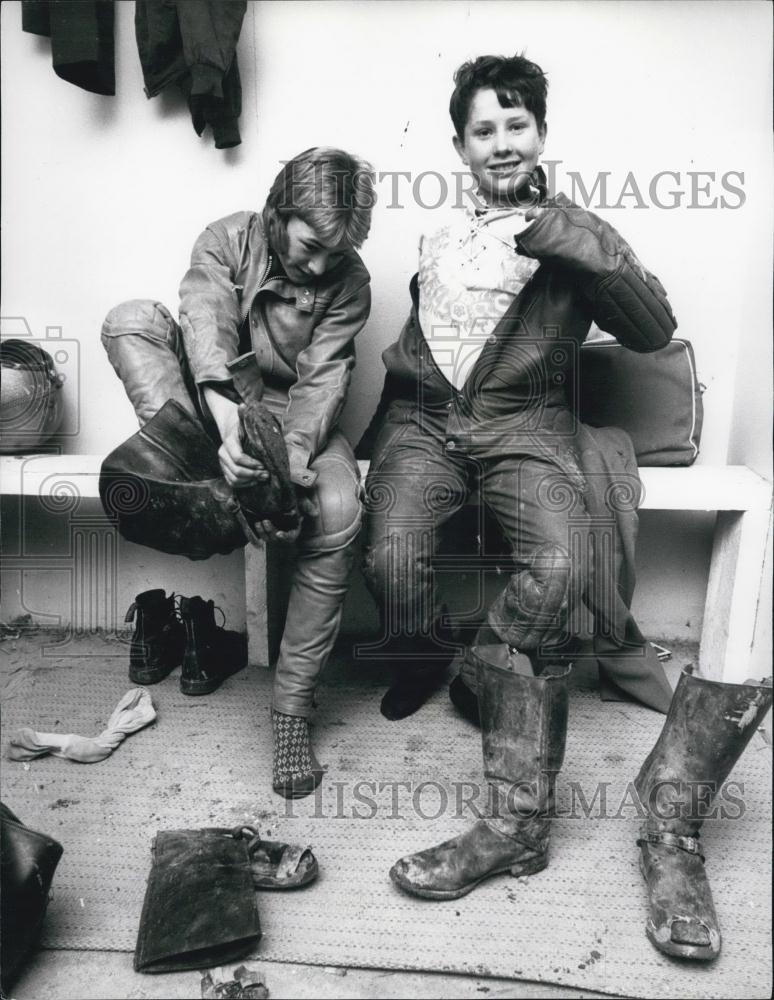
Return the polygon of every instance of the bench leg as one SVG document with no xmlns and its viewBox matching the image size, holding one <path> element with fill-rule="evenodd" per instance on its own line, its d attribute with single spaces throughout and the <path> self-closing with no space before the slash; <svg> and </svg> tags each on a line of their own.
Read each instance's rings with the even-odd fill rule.
<svg viewBox="0 0 774 1000">
<path fill-rule="evenodd" d="M 718 513 L 714 536 L 711 564 L 706 598 L 699 658 L 701 672 L 707 677 L 732 683 L 741 683 L 749 677 L 752 647 L 759 609 L 763 570 L 770 525 L 770 511 L 752 510 L 747 512 L 724 511 Z"/>
<path fill-rule="evenodd" d="M 248 664 L 269 667 L 268 607 L 267 600 L 267 557 L 266 546 L 263 542 L 260 546 L 246 545 L 244 549 L 245 576 L 246 623 L 248 647 Z"/>
</svg>

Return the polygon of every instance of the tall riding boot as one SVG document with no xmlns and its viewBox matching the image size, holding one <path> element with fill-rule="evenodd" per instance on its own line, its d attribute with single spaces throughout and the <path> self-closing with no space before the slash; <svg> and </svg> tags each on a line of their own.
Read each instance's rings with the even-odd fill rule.
<svg viewBox="0 0 774 1000">
<path fill-rule="evenodd" d="M 415 713 L 443 683 L 448 666 L 460 648 L 454 641 L 451 630 L 442 622 L 447 612 L 445 607 L 426 635 L 396 637 L 391 644 L 395 656 L 392 666 L 394 681 L 381 700 L 380 710 L 383 716 L 392 721 L 403 719 Z"/>
<path fill-rule="evenodd" d="M 463 717 L 476 725 L 480 725 L 477 689 L 477 657 L 471 654 L 471 647 L 467 647 L 462 658 L 459 671 L 450 684 L 449 695 L 451 701 Z M 531 652 L 529 656 L 536 674 L 540 674 L 545 664 L 556 665 L 562 663 L 570 665 L 576 660 L 581 647 L 580 639 L 569 637 L 561 646 Z M 472 647 L 502 644 L 491 627 L 485 624 L 479 629 Z"/>
<path fill-rule="evenodd" d="M 700 829 L 715 796 L 772 704 L 771 680 L 741 684 L 721 683 L 682 673 L 661 733 L 634 783 L 647 816 L 640 840 L 640 867 L 647 884 L 651 907 L 645 930 L 654 946 L 667 954 L 708 961 L 719 956 L 721 945 L 720 932 L 699 841 Z"/>
<path fill-rule="evenodd" d="M 213 600 L 205 601 L 199 596 L 180 599 L 180 616 L 185 629 L 185 647 L 180 687 L 184 695 L 202 695 L 212 692 L 228 677 L 245 667 L 247 660 L 247 646 L 245 636 L 216 625 L 214 612 L 215 608 Z"/>
<path fill-rule="evenodd" d="M 174 594 L 167 598 L 164 589 L 154 589 L 139 593 L 125 615 L 125 622 L 134 621 L 135 626 L 130 647 L 129 679 L 134 683 L 142 685 L 153 684 L 162 680 L 173 670 L 182 663 L 185 644 L 185 629 L 176 614 Z"/>
<path fill-rule="evenodd" d="M 413 895 L 440 900 L 460 898 L 489 876 L 508 872 L 517 877 L 539 872 L 547 865 L 554 782 L 564 759 L 568 711 L 567 678 L 570 666 L 547 667 L 538 678 L 533 675 L 530 662 L 523 654 L 511 653 L 505 644 L 472 649 L 478 663 L 478 686 L 485 776 L 489 784 L 490 798 L 488 812 L 465 833 L 428 850 L 402 858 L 392 868 L 389 875 L 400 888 Z"/>
</svg>

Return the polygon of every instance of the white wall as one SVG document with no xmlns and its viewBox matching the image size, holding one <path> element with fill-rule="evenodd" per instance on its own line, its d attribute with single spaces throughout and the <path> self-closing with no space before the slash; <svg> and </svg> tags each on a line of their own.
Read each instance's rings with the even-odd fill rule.
<svg viewBox="0 0 774 1000">
<path fill-rule="evenodd" d="M 57 78 L 50 66 L 49 41 L 21 33 L 20 3 L 2 4 L 2 191 L 3 317 L 24 317 L 36 337 L 55 326 L 80 347 L 79 391 L 70 408 L 78 411 L 79 432 L 67 445 L 74 452 L 106 452 L 135 428 L 132 410 L 98 343 L 102 317 L 113 304 L 130 297 L 157 297 L 173 307 L 193 240 L 207 222 L 240 208 L 258 208 L 281 161 L 314 144 L 341 145 L 369 159 L 379 171 L 456 171 L 460 166 L 451 147 L 447 109 L 453 70 L 463 59 L 483 53 L 524 50 L 550 74 L 547 158 L 557 161 L 560 187 L 576 169 L 590 188 L 598 170 L 609 171 L 610 202 L 615 203 L 631 170 L 648 206 L 637 209 L 632 197 L 600 213 L 620 229 L 667 287 L 683 335 L 692 340 L 704 384 L 706 416 L 701 461 L 725 462 L 732 435 L 750 436 L 733 415 L 749 405 L 755 430 L 769 411 L 767 366 L 743 347 L 743 335 L 770 342 L 770 17 L 768 4 L 760 3 L 250 3 L 238 47 L 244 98 L 241 147 L 224 152 L 194 134 L 185 105 L 173 93 L 146 101 L 134 38 L 132 3 L 116 4 L 117 97 L 93 96 Z M 414 203 L 408 181 L 398 182 L 403 209 L 393 208 L 390 178 L 386 178 L 363 257 L 373 276 L 374 307 L 358 347 L 359 361 L 343 426 L 355 440 L 367 422 L 382 380 L 381 351 L 395 337 L 407 310 L 407 283 L 415 268 L 418 234 L 438 223 L 439 213 Z M 644 519 L 638 608 L 644 628 L 665 635 L 674 627 L 698 636 L 708 553 L 707 518 Z M 744 172 L 742 207 L 693 209 L 689 171 L 715 172 L 710 194 L 737 204 L 741 199 L 722 189 L 719 178 L 731 171 Z M 674 211 L 654 207 L 647 188 L 653 173 L 676 170 L 681 180 L 660 187 L 663 200 L 672 187 L 685 193 Z M 241 587 L 233 562 L 215 588 L 238 615 Z M 147 577 L 170 569 L 151 555 L 145 562 Z M 438 188 L 426 177 L 417 192 L 427 202 Z M 127 563 L 127 592 L 142 582 Z"/>
</svg>

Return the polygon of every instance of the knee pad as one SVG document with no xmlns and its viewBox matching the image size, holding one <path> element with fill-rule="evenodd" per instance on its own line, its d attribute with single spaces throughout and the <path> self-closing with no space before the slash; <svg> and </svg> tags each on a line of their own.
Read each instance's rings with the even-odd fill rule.
<svg viewBox="0 0 774 1000">
<path fill-rule="evenodd" d="M 489 623 L 502 640 L 522 650 L 534 649 L 544 640 L 546 632 L 561 627 L 567 618 L 572 570 L 571 558 L 567 550 L 553 543 L 546 543 L 535 550 L 527 567 L 512 573 L 505 589 L 489 610 Z"/>
<path fill-rule="evenodd" d="M 348 546 L 354 543 L 359 533 L 362 521 L 362 506 L 359 483 L 355 471 L 347 468 L 341 470 L 337 476 L 320 475 L 313 496 L 318 508 L 317 515 L 306 521 L 301 540 L 307 550 L 330 551 Z"/>
<path fill-rule="evenodd" d="M 195 389 L 190 383 L 179 328 L 168 309 L 160 303 L 152 300 L 136 299 L 122 303 L 111 310 L 103 323 L 101 339 L 112 367 L 122 382 L 141 424 L 151 419 L 169 399 L 174 399 L 193 417 L 198 419 L 194 397 Z"/>
</svg>

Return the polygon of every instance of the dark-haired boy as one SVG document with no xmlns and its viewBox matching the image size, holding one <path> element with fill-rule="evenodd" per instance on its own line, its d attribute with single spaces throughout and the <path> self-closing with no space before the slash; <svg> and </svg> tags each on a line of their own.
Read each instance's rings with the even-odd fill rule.
<svg viewBox="0 0 774 1000">
<path fill-rule="evenodd" d="M 399 339 L 383 355 L 388 372 L 367 485 L 366 576 L 384 617 L 383 647 L 394 654 L 398 676 L 382 702 L 382 713 L 395 719 L 414 712 L 437 685 L 452 648 L 434 609 L 432 562 L 442 529 L 475 489 L 498 521 L 512 554 L 512 571 L 453 686 L 453 701 L 480 722 L 491 808 L 466 834 L 398 861 L 389 874 L 401 889 L 431 899 L 456 899 L 495 873 L 534 874 L 547 864 L 554 781 L 563 761 L 567 720 L 567 678 L 577 647 L 582 605 L 594 614 L 594 652 L 607 685 L 663 713 L 669 708 L 673 693 L 661 666 L 630 614 L 639 483 L 631 439 L 618 429 L 591 429 L 577 421 L 567 399 L 578 349 L 594 323 L 633 351 L 650 352 L 668 345 L 676 326 L 664 290 L 610 225 L 560 196 L 548 199 L 539 160 L 546 136 L 546 78 L 528 59 L 485 56 L 459 68 L 451 103 L 455 148 L 478 182 L 478 199 L 461 222 L 421 240 L 419 271 L 411 286 L 413 309 Z M 688 810 L 684 819 L 667 821 L 650 814 L 640 846 L 652 901 L 648 933 L 661 950 L 694 958 L 713 958 L 719 951 L 717 924 L 698 852 L 698 825 Z M 731 702 L 756 701 L 755 720 L 767 711 L 761 688 L 709 694 L 699 679 L 683 677 L 661 738 L 638 776 L 637 791 L 653 810 L 661 779 L 675 779 L 674 799 L 683 806 L 689 778 L 716 779 L 730 753 L 740 753 L 750 734 L 738 739 L 728 721 Z M 726 741 L 697 753 L 679 740 L 693 714 L 698 727 L 715 725 Z"/>
<path fill-rule="evenodd" d="M 526 59 L 486 56 L 459 68 L 449 109 L 455 126 L 454 147 L 477 181 L 476 196 L 457 222 L 421 239 L 418 274 L 411 286 L 413 308 L 397 342 L 384 352 L 387 377 L 369 476 L 371 490 L 393 488 L 393 503 L 373 503 L 367 519 L 365 574 L 385 618 L 387 646 L 395 652 L 396 681 L 381 705 L 387 717 L 399 718 L 414 712 L 437 685 L 451 650 L 443 621 L 435 617 L 431 561 L 443 526 L 477 488 L 502 527 L 513 553 L 515 573 L 488 614 L 489 624 L 476 644 L 507 642 L 536 661 L 551 662 L 574 646 L 578 604 L 591 601 L 603 619 L 596 650 L 605 679 L 655 709 L 666 712 L 672 692 L 655 654 L 644 641 L 628 611 L 632 588 L 630 559 L 636 516 L 633 509 L 616 511 L 620 549 L 603 582 L 603 567 L 584 565 L 568 551 L 573 543 L 589 551 L 589 500 L 600 499 L 616 471 L 630 485 L 638 483 L 630 441 L 621 431 L 593 431 L 579 424 L 568 405 L 567 385 L 579 347 L 594 321 L 635 351 L 653 351 L 668 344 L 676 325 L 663 290 L 610 225 L 562 198 L 547 200 L 540 160 L 546 136 L 546 78 L 538 66 Z M 473 670 L 453 686 L 454 699 L 476 715 Z M 599 594 L 589 593 L 588 573 L 595 569 Z M 612 576 L 617 584 L 608 595 L 603 585 Z M 566 492 L 567 506 L 549 499 Z M 587 469 L 593 451 L 597 469 Z"/>
</svg>

